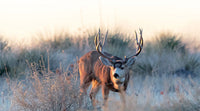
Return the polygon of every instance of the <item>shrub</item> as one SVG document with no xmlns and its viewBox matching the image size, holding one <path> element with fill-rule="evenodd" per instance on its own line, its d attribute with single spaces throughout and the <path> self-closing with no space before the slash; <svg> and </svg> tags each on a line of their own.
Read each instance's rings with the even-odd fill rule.
<svg viewBox="0 0 200 111">
<path fill-rule="evenodd" d="M 177 35 L 169 33 L 161 33 L 156 39 L 155 43 L 156 45 L 160 50 L 161 52 L 162 50 L 166 51 L 179 52 L 185 54 L 187 50 L 186 49 L 186 45 L 181 41 L 180 37 L 177 36 Z"/>
<path fill-rule="evenodd" d="M 13 90 L 14 97 L 12 109 L 17 110 L 37 110 L 42 111 L 46 110 L 51 111 L 76 110 L 80 108 L 80 102 L 82 102 L 79 96 L 79 82 L 78 78 L 77 65 L 71 65 L 71 70 L 66 70 L 68 71 L 64 72 L 60 69 L 56 69 L 56 73 L 49 72 L 51 73 L 47 73 L 42 76 L 36 70 L 32 73 L 30 77 L 26 78 L 24 81 L 20 81 Z"/>
<path fill-rule="evenodd" d="M 200 70 L 199 71 L 200 64 L 200 60 L 199 56 L 198 56 L 194 54 L 192 55 L 186 55 L 182 57 L 182 60 L 185 60 L 183 61 L 181 61 L 183 65 L 183 69 L 190 72 L 191 73 L 193 73 L 198 74 Z"/>
<path fill-rule="evenodd" d="M 6 59 L 7 53 L 10 53 L 10 49 L 12 49 L 8 46 L 8 42 L 6 40 L 2 40 L 4 39 L 0 37 L 0 76 L 8 72 L 9 72 L 11 67 L 9 65 L 8 61 L 4 60 Z"/>
<path fill-rule="evenodd" d="M 0 50 L 1 54 L 2 52 L 10 50 L 10 47 L 8 45 L 8 41 L 2 39 L 4 38 L 0 37 Z"/>
<path fill-rule="evenodd" d="M 108 46 L 106 47 L 109 47 L 108 52 L 112 52 L 111 53 L 120 57 L 123 57 L 130 48 L 131 47 L 128 47 L 132 40 L 128 37 L 123 34 L 117 33 L 116 34 L 110 35 L 107 40 L 107 44 Z"/>
</svg>

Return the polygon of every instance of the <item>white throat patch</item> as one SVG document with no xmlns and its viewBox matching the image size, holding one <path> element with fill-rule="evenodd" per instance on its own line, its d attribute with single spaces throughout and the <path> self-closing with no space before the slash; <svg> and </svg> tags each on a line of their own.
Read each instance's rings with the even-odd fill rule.
<svg viewBox="0 0 200 111">
<path fill-rule="evenodd" d="M 124 82 L 125 80 L 125 70 L 123 70 L 119 68 L 115 68 L 113 72 L 113 76 L 115 73 L 119 75 L 119 77 L 114 79 L 116 81 Z"/>
</svg>

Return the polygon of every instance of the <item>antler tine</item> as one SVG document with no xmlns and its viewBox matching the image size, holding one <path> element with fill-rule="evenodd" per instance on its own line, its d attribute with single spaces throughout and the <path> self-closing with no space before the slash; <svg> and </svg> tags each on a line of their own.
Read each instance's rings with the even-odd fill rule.
<svg viewBox="0 0 200 111">
<path fill-rule="evenodd" d="M 96 47 L 97 47 L 98 43 L 101 49 L 99 50 L 102 50 L 102 45 L 100 41 L 100 35 L 101 37 L 100 31 L 100 27 L 99 30 L 98 35 L 95 36 L 94 42 Z"/>
<path fill-rule="evenodd" d="M 98 34 L 99 37 L 97 37 L 97 36 L 95 37 L 95 46 L 96 46 L 96 49 L 97 51 L 102 57 L 107 58 L 109 61 L 112 61 L 112 59 L 104 54 L 104 52 L 103 52 L 103 48 L 100 40 L 100 29 L 99 29 L 99 34 Z M 98 44 L 97 44 L 97 41 L 98 41 Z M 100 50 L 99 50 L 99 47 L 100 47 Z M 107 37 L 105 39 L 107 39 Z M 104 41 L 104 43 L 106 42 Z M 107 33 L 106 36 L 107 36 Z M 98 40 L 97 39 L 98 39 Z M 104 44 L 105 45 L 105 44 Z"/>
<path fill-rule="evenodd" d="M 139 29 L 140 33 L 140 43 L 139 43 L 141 48 L 143 48 L 143 40 L 142 33 L 143 29 Z"/>
<path fill-rule="evenodd" d="M 137 52 L 134 56 L 140 55 L 138 54 L 141 52 L 143 45 L 143 40 L 142 33 L 142 29 L 139 29 L 140 33 L 140 39 L 138 44 L 138 48 Z M 137 42 L 138 42 L 138 41 L 137 40 Z"/>
<path fill-rule="evenodd" d="M 96 35 L 94 40 L 95 46 L 97 46 L 97 37 Z"/>
<path fill-rule="evenodd" d="M 140 38 L 138 42 L 138 38 L 137 33 L 135 30 L 136 42 L 138 47 L 136 49 L 136 54 L 135 54 L 132 56 L 128 57 L 128 59 L 134 57 L 134 56 L 138 56 L 140 53 L 143 47 L 143 40 L 142 33 L 142 29 L 139 29 L 140 33 Z"/>
<path fill-rule="evenodd" d="M 94 41 L 96 47 L 97 45 L 97 38 L 99 41 L 100 33 L 100 27 L 99 30 L 98 35 L 96 35 Z M 96 37 L 99 36 L 98 38 Z"/>
</svg>

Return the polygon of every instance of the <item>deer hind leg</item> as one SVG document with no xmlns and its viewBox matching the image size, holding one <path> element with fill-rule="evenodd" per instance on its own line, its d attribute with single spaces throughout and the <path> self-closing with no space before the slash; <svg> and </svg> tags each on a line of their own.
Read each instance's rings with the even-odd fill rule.
<svg viewBox="0 0 200 111">
<path fill-rule="evenodd" d="M 91 74 L 93 73 L 89 73 L 89 72 L 84 66 L 84 64 L 79 64 L 79 68 L 80 78 L 80 93 L 82 94 L 86 94 L 87 92 L 87 90 L 90 85 L 92 81 L 92 79 Z"/>
<path fill-rule="evenodd" d="M 92 81 L 92 80 L 89 76 L 85 76 L 84 74 L 80 72 L 80 100 L 79 107 L 83 107 L 82 104 L 84 104 L 84 100 L 83 102 L 84 98 L 84 94 L 85 96 L 87 94 L 87 90 L 90 85 Z"/>
<path fill-rule="evenodd" d="M 83 94 L 86 95 L 87 94 L 87 90 L 90 85 L 92 81 L 93 80 L 87 77 L 83 77 L 85 78 L 79 77 L 81 78 L 80 81 L 80 94 L 83 95 Z"/>
<path fill-rule="evenodd" d="M 95 107 L 97 102 L 95 98 L 97 93 L 98 93 L 98 92 L 100 88 L 100 83 L 98 81 L 94 80 L 92 82 L 92 88 L 90 92 L 90 98 L 94 107 Z"/>
</svg>

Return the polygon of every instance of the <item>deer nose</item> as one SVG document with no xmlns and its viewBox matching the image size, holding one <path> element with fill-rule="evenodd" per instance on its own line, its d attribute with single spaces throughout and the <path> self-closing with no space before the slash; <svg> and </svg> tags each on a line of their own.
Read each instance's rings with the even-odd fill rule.
<svg viewBox="0 0 200 111">
<path fill-rule="evenodd" d="M 114 75 L 115 78 L 119 78 L 119 76 L 116 72 Z"/>
</svg>

